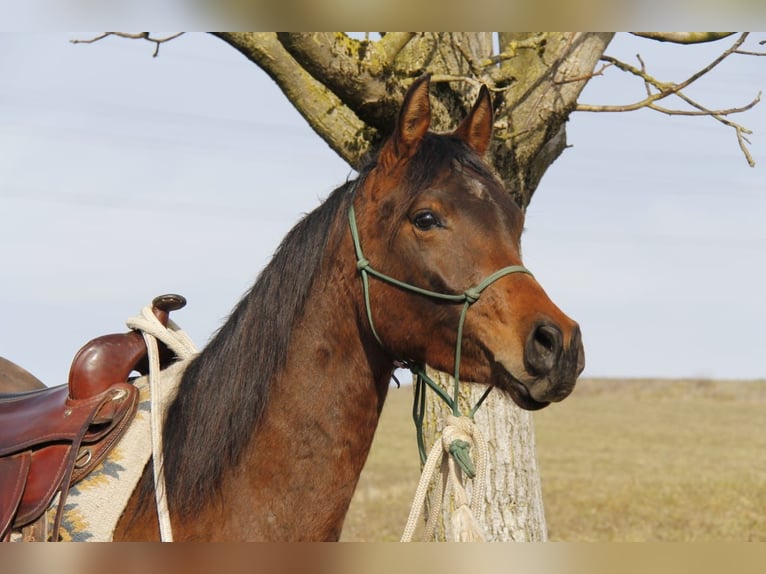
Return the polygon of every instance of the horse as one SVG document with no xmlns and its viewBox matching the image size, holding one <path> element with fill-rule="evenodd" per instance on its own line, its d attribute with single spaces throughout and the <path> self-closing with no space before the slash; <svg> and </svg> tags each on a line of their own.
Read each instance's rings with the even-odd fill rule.
<svg viewBox="0 0 766 574">
<path fill-rule="evenodd" d="M 163 430 L 164 474 L 175 541 L 263 540 L 270 541 L 337 541 L 373 437 L 396 364 L 421 362 L 448 371 L 455 365 L 454 348 L 460 343 L 459 377 L 507 393 L 522 409 L 540 409 L 569 395 L 585 363 L 579 326 L 553 303 L 534 277 L 521 266 L 520 244 L 524 215 L 483 158 L 492 140 L 493 114 L 489 90 L 481 88 L 475 104 L 453 133 L 431 133 L 430 78 L 415 79 L 405 96 L 392 134 L 358 176 L 341 185 L 287 234 L 256 281 L 200 353 L 190 360 L 167 412 Z M 114 540 L 159 540 L 150 463 L 117 524 Z M 470 291 L 467 314 L 452 300 L 429 296 L 437 292 L 458 298 Z"/>
<path fill-rule="evenodd" d="M 4 357 L 0 356 L 0 394 L 15 393 L 28 391 L 45 388 L 45 384 L 32 374 L 22 367 Z"/>
</svg>

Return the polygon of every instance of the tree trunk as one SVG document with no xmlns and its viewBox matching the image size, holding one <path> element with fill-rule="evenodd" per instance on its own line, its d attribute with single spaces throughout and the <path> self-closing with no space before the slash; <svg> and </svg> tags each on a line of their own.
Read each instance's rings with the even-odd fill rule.
<svg viewBox="0 0 766 574">
<path fill-rule="evenodd" d="M 540 477 L 535 456 L 535 442 L 531 413 L 516 406 L 511 399 L 497 391 L 492 391 L 475 415 L 475 423 L 487 441 L 489 448 L 489 468 L 480 523 L 488 541 L 518 541 L 522 542 L 547 541 L 547 534 L 542 495 Z M 427 452 L 441 433 L 446 415 L 451 414 L 445 404 L 428 390 L 429 398 L 426 402 L 426 412 L 424 420 L 424 437 Z M 466 414 L 478 400 L 485 389 L 469 383 L 461 383 L 460 411 Z M 436 540 L 453 540 L 449 516 L 454 504 L 445 502 L 436 533 Z M 429 369 L 429 376 L 451 395 L 454 384 L 451 376 Z M 426 508 L 432 508 L 433 502 L 430 493 Z M 466 480 L 469 493 L 471 480 Z"/>
</svg>

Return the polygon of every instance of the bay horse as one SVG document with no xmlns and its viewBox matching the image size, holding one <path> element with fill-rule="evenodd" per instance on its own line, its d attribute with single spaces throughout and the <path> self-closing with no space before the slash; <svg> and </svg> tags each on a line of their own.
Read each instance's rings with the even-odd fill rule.
<svg viewBox="0 0 766 574">
<path fill-rule="evenodd" d="M 585 363 L 579 326 L 556 307 L 529 272 L 508 274 L 491 281 L 462 322 L 460 305 L 363 275 L 362 270 L 380 269 L 388 276 L 431 293 L 462 294 L 500 269 L 521 266 L 520 243 L 524 215 L 482 158 L 492 139 L 493 114 L 489 91 L 483 87 L 471 111 L 452 134 L 430 133 L 429 77 L 414 82 L 405 96 L 393 134 L 357 178 L 341 186 L 290 231 L 256 281 L 206 347 L 190 361 L 166 416 L 164 431 L 164 467 L 174 539 L 180 541 L 257 540 L 284 541 L 336 540 L 370 448 L 396 361 L 420 362 L 448 372 L 453 367 L 458 321 L 463 331 L 459 377 L 502 390 L 524 409 L 539 409 L 570 394 Z M 114 540 L 156 540 L 160 538 L 149 464 L 117 525 Z"/>
<path fill-rule="evenodd" d="M 41 389 L 47 386 L 36 377 L 15 363 L 1 356 L 0 357 L 0 394 L 24 392 L 36 389 Z"/>
</svg>

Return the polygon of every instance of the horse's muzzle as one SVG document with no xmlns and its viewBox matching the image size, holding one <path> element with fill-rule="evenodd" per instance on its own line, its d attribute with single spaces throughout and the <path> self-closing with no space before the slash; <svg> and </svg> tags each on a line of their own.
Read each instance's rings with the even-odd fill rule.
<svg viewBox="0 0 766 574">
<path fill-rule="evenodd" d="M 585 364 L 584 350 L 579 326 L 575 325 L 571 330 L 567 342 L 562 331 L 554 322 L 542 321 L 533 328 L 527 338 L 524 351 L 524 364 L 527 371 L 534 379 L 527 387 L 531 398 L 539 402 L 560 402 L 572 392 L 577 378 L 584 368 Z"/>
</svg>

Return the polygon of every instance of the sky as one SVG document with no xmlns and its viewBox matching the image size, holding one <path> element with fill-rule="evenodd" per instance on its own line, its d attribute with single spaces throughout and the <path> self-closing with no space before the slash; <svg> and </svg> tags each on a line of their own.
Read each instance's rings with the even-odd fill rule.
<svg viewBox="0 0 766 574">
<path fill-rule="evenodd" d="M 202 347 L 255 279 L 288 229 L 354 172 L 313 133 L 265 73 L 218 39 L 191 33 L 162 46 L 158 59 L 149 43 L 112 39 L 91 45 L 73 45 L 69 39 L 94 37 L 90 33 L 0 34 L 0 355 L 22 365 L 49 385 L 65 383 L 72 357 L 83 343 L 98 335 L 125 330 L 124 322 L 159 293 L 176 292 L 186 296 L 190 304 L 173 316 Z M 766 106 L 766 102 L 733 119 L 753 130 L 751 152 L 758 166 L 748 168 L 732 130 L 709 118 L 668 116 L 646 110 L 622 114 L 574 112 L 567 125 L 569 147 L 545 174 L 528 210 L 523 245 L 524 260 L 555 302 L 581 325 L 586 351 L 586 376 L 632 377 L 765 378 L 766 268 Z M 677 82 L 703 66 L 732 41 L 692 47 L 660 44 L 620 33 L 606 52 L 634 64 L 637 52 L 658 79 Z M 747 103 L 766 87 L 766 58 L 735 56 L 687 91 L 707 106 L 727 108 Z M 644 98 L 644 86 L 613 69 L 590 82 L 580 99 L 582 103 L 625 104 Z"/>
</svg>

